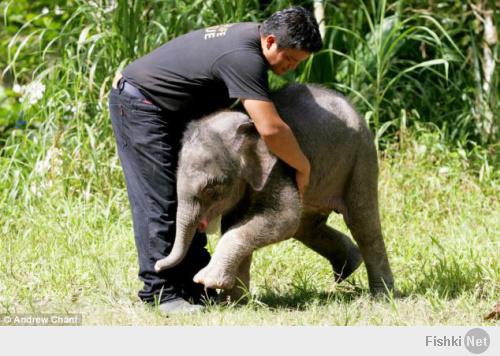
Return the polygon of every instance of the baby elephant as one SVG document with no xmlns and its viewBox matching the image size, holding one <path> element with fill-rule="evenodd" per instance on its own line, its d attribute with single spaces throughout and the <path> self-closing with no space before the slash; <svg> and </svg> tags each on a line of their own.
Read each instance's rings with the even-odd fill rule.
<svg viewBox="0 0 500 356">
<path fill-rule="evenodd" d="M 209 264 L 195 275 L 194 281 L 211 288 L 232 289 L 229 294 L 237 298 L 240 287 L 234 285 L 238 279 L 246 289 L 249 285 L 249 271 L 252 253 L 258 248 L 294 237 L 329 260 L 338 282 L 344 280 L 358 267 L 363 259 L 368 273 L 370 289 L 373 294 L 383 293 L 393 288 L 393 279 L 381 231 L 377 195 L 378 166 L 373 137 L 365 123 L 344 97 L 333 91 L 317 86 L 296 84 L 275 92 L 272 98 L 283 120 L 290 126 L 311 164 L 310 183 L 301 203 L 295 182 L 293 170 L 270 153 L 247 115 L 241 112 L 225 111 L 216 113 L 190 124 L 185 132 L 179 160 L 177 186 L 178 202 L 176 238 L 172 251 L 167 257 L 157 262 L 155 267 L 157 271 L 175 266 L 184 258 L 197 228 L 203 230 L 211 219 L 222 215 L 222 236 Z M 326 225 L 327 216 L 333 211 L 341 213 L 359 248 L 346 235 Z"/>
</svg>

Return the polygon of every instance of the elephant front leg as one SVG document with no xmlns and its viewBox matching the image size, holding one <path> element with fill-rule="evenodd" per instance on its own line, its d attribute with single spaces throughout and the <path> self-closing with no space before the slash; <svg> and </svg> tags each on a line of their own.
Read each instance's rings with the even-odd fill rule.
<svg viewBox="0 0 500 356">
<path fill-rule="evenodd" d="M 231 230 L 222 236 L 208 265 L 197 273 L 193 278 L 194 282 L 203 284 L 207 288 L 229 289 L 233 287 L 235 283 L 236 275 L 239 266 L 243 260 L 253 252 L 254 246 L 249 241 L 251 238 L 245 228 L 246 227 Z"/>
<path fill-rule="evenodd" d="M 250 288 L 250 269 L 251 265 L 252 255 L 245 257 L 240 265 L 238 270 L 235 284 L 233 288 L 224 290 L 221 295 L 223 299 L 227 302 L 246 302 L 247 298 Z"/>
<path fill-rule="evenodd" d="M 230 229 L 222 236 L 217 246 L 209 264 L 195 275 L 193 280 L 197 283 L 204 284 L 207 288 L 230 289 L 234 287 L 236 281 L 236 277 L 240 266 L 245 267 L 243 262 L 247 261 L 249 270 L 250 258 L 251 254 L 257 249 L 286 239 L 292 236 L 297 228 L 300 214 L 301 213 L 292 209 L 281 215 L 267 211 L 252 217 L 243 225 L 237 226 Z M 242 221 L 247 220 L 243 217 Z"/>
</svg>

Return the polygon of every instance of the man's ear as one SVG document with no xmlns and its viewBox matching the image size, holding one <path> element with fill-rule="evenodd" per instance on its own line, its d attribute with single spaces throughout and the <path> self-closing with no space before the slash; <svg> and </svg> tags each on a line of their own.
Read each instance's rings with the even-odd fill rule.
<svg viewBox="0 0 500 356">
<path fill-rule="evenodd" d="M 265 38 L 266 49 L 267 47 L 268 51 L 272 46 L 274 44 L 278 45 L 277 44 L 276 40 L 276 36 L 272 35 L 267 35 Z"/>
<path fill-rule="evenodd" d="M 240 157 L 241 167 L 241 175 L 243 179 L 249 183 L 254 190 L 259 191 L 265 186 L 273 168 L 278 160 L 276 156 L 270 152 L 265 143 L 261 138 L 252 122 L 248 121 L 240 124 L 236 130 L 234 142 L 234 147 L 237 151 Z"/>
</svg>

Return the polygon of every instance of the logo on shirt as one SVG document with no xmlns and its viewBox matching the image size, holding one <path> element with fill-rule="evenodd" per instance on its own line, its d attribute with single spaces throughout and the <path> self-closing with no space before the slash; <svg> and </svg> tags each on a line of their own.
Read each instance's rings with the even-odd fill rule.
<svg viewBox="0 0 500 356">
<path fill-rule="evenodd" d="M 232 26 L 232 24 L 224 24 L 226 25 L 221 25 L 209 27 L 205 29 L 204 40 L 206 40 L 225 36 L 228 28 Z"/>
</svg>

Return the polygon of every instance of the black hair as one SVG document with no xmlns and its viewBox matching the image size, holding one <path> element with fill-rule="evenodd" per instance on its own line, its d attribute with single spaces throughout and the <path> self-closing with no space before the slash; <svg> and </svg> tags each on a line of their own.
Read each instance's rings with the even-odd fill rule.
<svg viewBox="0 0 500 356">
<path fill-rule="evenodd" d="M 311 12 L 300 6 L 295 6 L 276 12 L 263 22 L 260 28 L 260 35 L 265 36 L 272 35 L 276 36 L 278 48 L 290 48 L 302 50 L 309 52 L 318 52 L 322 47 L 322 41 L 317 22 Z"/>
</svg>

